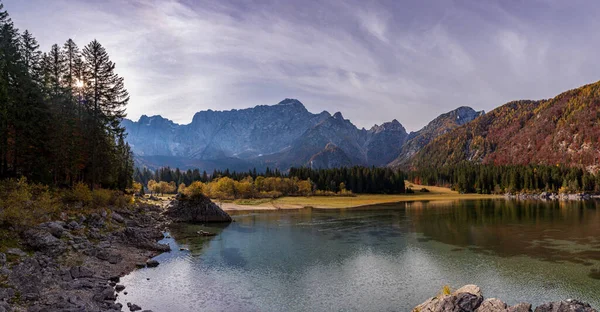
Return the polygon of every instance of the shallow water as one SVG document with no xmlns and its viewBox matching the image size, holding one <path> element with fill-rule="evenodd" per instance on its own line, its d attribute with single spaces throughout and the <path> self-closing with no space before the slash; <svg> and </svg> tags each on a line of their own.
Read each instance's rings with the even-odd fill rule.
<svg viewBox="0 0 600 312">
<path fill-rule="evenodd" d="M 522 202 L 499 200 L 428 202 L 415 202 L 341 210 L 323 210 L 311 209 L 238 214 L 233 217 L 237 221 L 225 227 L 206 227 L 198 225 L 181 225 L 170 229 L 172 238 L 166 239 L 174 251 L 155 257 L 161 264 L 156 268 L 138 270 L 121 279 L 129 294 L 118 296 L 123 305 L 130 302 L 157 311 L 407 311 L 436 293 L 446 284 L 454 288 L 470 283 L 480 285 L 486 297 L 498 297 L 510 304 L 526 301 L 535 304 L 559 299 L 576 298 L 589 302 L 598 309 L 600 304 L 600 202 Z M 215 237 L 198 237 L 195 233 L 201 229 L 220 233 Z M 179 251 L 182 246 L 190 251 Z"/>
</svg>

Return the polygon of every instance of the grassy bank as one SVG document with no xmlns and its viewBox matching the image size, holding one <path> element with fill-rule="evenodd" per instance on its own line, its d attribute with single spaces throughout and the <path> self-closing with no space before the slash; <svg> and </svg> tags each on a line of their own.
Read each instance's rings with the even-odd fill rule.
<svg viewBox="0 0 600 312">
<path fill-rule="evenodd" d="M 298 209 L 307 207 L 320 208 L 324 209 L 331 208 L 347 208 L 379 204 L 390 203 L 414 201 L 427 201 L 450 200 L 473 199 L 502 198 L 497 195 L 460 194 L 447 188 L 415 185 L 407 182 L 407 186 L 415 190 L 414 194 L 387 195 L 381 194 L 361 194 L 353 197 L 331 196 L 289 197 L 283 197 L 271 200 L 260 199 L 252 200 L 241 200 L 230 202 L 222 202 L 216 201 L 225 211 L 257 210 Z M 421 188 L 425 188 L 430 192 L 419 192 Z"/>
</svg>

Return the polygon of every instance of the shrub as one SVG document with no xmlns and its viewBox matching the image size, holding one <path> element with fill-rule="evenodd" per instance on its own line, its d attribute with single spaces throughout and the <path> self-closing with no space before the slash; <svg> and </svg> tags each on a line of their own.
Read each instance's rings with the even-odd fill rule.
<svg viewBox="0 0 600 312">
<path fill-rule="evenodd" d="M 185 190 L 186 190 L 186 186 L 185 183 L 180 183 L 182 184 L 179 184 L 177 191 L 178 194 L 184 194 Z"/>
<path fill-rule="evenodd" d="M 60 211 L 60 203 L 53 194 L 49 191 L 48 187 L 40 184 L 28 184 L 25 178 L 18 180 L 7 180 L 0 182 L 0 224 L 4 225 L 13 226 L 18 229 L 30 226 L 48 221 L 57 216 Z"/>
<path fill-rule="evenodd" d="M 63 197 L 68 201 L 81 203 L 83 205 L 88 205 L 92 202 L 93 198 L 92 192 L 87 185 L 81 182 L 77 182 L 72 188 L 71 192 L 67 192 Z"/>
<path fill-rule="evenodd" d="M 198 181 L 191 183 L 189 187 L 185 187 L 183 194 L 191 198 L 203 195 L 205 194 L 205 184 L 199 181 Z"/>
<path fill-rule="evenodd" d="M 443 295 L 450 295 L 452 291 L 451 292 L 451 288 L 447 285 L 444 285 L 441 291 L 442 296 Z"/>
<path fill-rule="evenodd" d="M 104 189 L 95 189 L 92 193 L 93 200 L 92 201 L 92 205 L 95 207 L 104 207 L 109 205 L 113 202 L 113 191 Z"/>
</svg>

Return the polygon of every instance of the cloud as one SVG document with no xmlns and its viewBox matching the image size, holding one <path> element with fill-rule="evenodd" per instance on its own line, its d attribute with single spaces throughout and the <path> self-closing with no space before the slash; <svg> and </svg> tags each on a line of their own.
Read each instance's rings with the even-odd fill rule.
<svg viewBox="0 0 600 312">
<path fill-rule="evenodd" d="M 596 80 L 600 67 L 594 61 L 600 40 L 593 31 L 600 26 L 591 8 L 572 6 L 564 2 L 524 2 L 511 7 L 502 2 L 375 1 L 262 1 L 114 0 L 102 1 L 56 0 L 51 8 L 42 0 L 3 0 L 19 28 L 31 30 L 46 51 L 54 43 L 61 43 L 72 36 L 81 47 L 95 38 L 105 45 L 132 95 L 127 114 L 134 119 L 143 114 L 160 114 L 181 123 L 189 122 L 198 110 L 242 108 L 262 104 L 273 104 L 286 97 L 297 97 L 312 111 L 341 111 L 357 125 L 367 127 L 397 118 L 408 130 L 416 130 L 438 115 L 462 105 L 488 110 L 513 99 L 549 97 L 570 88 Z"/>
</svg>

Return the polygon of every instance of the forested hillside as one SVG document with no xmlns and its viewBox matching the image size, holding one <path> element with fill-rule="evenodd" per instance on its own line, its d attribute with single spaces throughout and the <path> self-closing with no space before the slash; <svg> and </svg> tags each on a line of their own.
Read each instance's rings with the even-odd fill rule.
<svg viewBox="0 0 600 312">
<path fill-rule="evenodd" d="M 93 187 L 97 185 L 123 189 L 130 185 L 133 170 L 132 155 L 126 142 L 124 129 L 120 124 L 125 115 L 125 107 L 130 99 L 123 80 L 115 72 L 115 66 L 104 47 L 96 39 L 80 50 L 71 38 L 61 46 L 54 44 L 48 52 L 41 52 L 34 36 L 26 30 L 21 32 L 17 29 L 0 2 L 0 179 L 25 176 L 32 181 L 63 186 L 71 186 L 77 182 L 84 182 Z"/>
<path fill-rule="evenodd" d="M 439 167 L 457 164 L 464 161 L 487 164 L 501 165 L 530 164 L 553 165 L 560 164 L 585 168 L 596 172 L 600 159 L 599 149 L 600 145 L 600 81 L 561 94 L 549 100 L 533 101 L 518 101 L 507 103 L 466 125 L 439 137 L 416 154 L 409 164 L 412 168 Z"/>
</svg>

